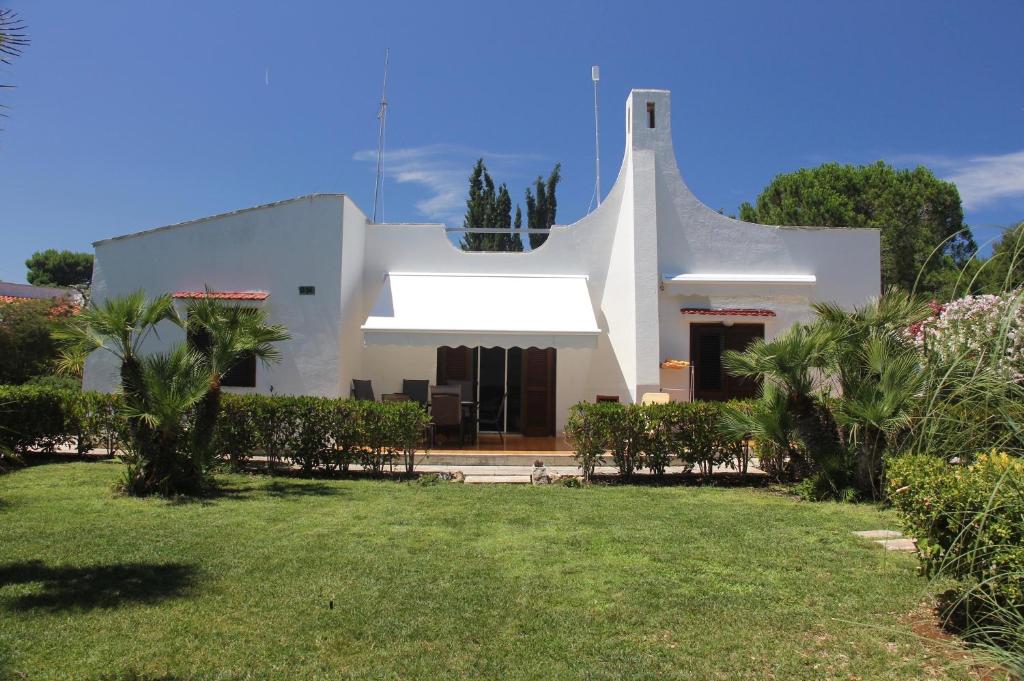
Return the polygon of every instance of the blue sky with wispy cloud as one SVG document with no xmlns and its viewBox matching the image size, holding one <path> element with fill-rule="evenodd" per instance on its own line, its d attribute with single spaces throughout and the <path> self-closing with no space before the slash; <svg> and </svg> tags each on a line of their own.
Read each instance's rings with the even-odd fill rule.
<svg viewBox="0 0 1024 681">
<path fill-rule="evenodd" d="M 485 159 L 488 170 L 498 187 L 504 181 L 513 197 L 519 197 L 537 173 L 530 174 L 530 169 L 542 167 L 544 159 L 542 154 L 497 152 L 451 144 L 433 144 L 425 146 L 388 149 L 384 161 L 383 174 L 385 178 L 399 185 L 408 185 L 422 193 L 422 197 L 413 199 L 412 207 L 419 219 L 455 226 L 461 225 L 465 209 L 468 173 L 478 158 Z M 353 161 L 372 165 L 376 172 L 377 149 L 366 149 L 355 152 Z M 389 221 L 390 212 L 383 217 Z"/>
<path fill-rule="evenodd" d="M 586 213 L 594 190 L 591 64 L 601 64 L 602 175 L 606 192 L 617 174 L 624 141 L 623 101 L 632 87 L 661 87 L 673 91 L 673 134 L 679 165 L 688 184 L 706 204 L 733 214 L 777 174 L 831 160 L 863 164 L 882 159 L 905 168 L 921 163 L 960 186 L 968 222 L 982 243 L 1024 215 L 1024 80 L 1020 76 L 1020 27 L 1024 25 L 1024 1 L 971 3 L 925 0 L 668 2 L 596 4 L 575 0 L 522 0 L 514 5 L 457 1 L 354 3 L 254 0 L 243 3 L 31 0 L 6 0 L 24 19 L 33 42 L 23 57 L 0 69 L 1 103 L 9 107 L 0 127 L 0 280 L 24 281 L 24 261 L 32 252 L 50 247 L 86 250 L 97 239 L 314 192 L 347 192 L 367 214 L 372 210 L 377 119 L 384 47 L 392 48 L 383 218 L 461 224 L 466 178 L 480 156 L 520 203 L 529 181 L 562 162 L 558 222 L 571 223 Z"/>
</svg>

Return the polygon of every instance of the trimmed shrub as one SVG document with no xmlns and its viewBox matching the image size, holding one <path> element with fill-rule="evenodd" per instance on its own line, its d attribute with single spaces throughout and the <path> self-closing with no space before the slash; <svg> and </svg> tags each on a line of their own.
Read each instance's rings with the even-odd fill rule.
<svg viewBox="0 0 1024 681">
<path fill-rule="evenodd" d="M 70 402 L 74 411 L 73 423 L 78 426 L 77 437 L 77 447 L 80 454 L 96 447 L 104 448 L 111 456 L 125 449 L 125 443 L 129 442 L 128 424 L 121 410 L 121 397 L 116 394 L 93 392 L 75 393 Z"/>
<path fill-rule="evenodd" d="M 578 403 L 570 408 L 565 428 L 565 436 L 574 449 L 574 457 L 581 467 L 586 480 L 590 480 L 597 465 L 603 464 L 605 453 L 610 447 L 612 425 L 619 416 L 618 412 L 624 408 L 620 403 Z"/>
<path fill-rule="evenodd" d="M 900 513 L 909 534 L 916 538 L 924 572 L 929 575 L 939 574 L 954 578 L 959 582 L 960 603 L 970 619 L 980 624 L 991 614 L 1008 607 L 1020 618 L 1024 613 L 1024 460 L 1001 453 L 980 455 L 971 465 L 948 464 L 943 458 L 919 454 L 899 457 L 889 461 L 888 482 L 891 501 Z"/>
<path fill-rule="evenodd" d="M 656 475 L 663 475 L 673 460 L 678 458 L 692 467 L 697 465 L 703 475 L 710 475 L 716 465 L 727 463 L 745 472 L 748 458 L 748 451 L 741 440 L 729 435 L 721 426 L 723 404 L 715 402 L 691 402 L 653 405 L 606 403 L 580 403 L 571 407 L 565 431 L 587 479 L 608 452 L 622 475 L 629 476 L 642 468 L 647 468 Z"/>
<path fill-rule="evenodd" d="M 286 459 L 308 473 L 314 470 L 347 470 L 354 460 L 375 471 L 380 471 L 398 459 L 402 460 L 407 471 L 413 472 L 415 453 L 424 440 L 424 434 L 429 418 L 418 403 L 379 403 L 306 396 L 225 395 L 217 430 L 218 452 L 238 466 L 259 449 L 272 461 Z"/>
<path fill-rule="evenodd" d="M 724 436 L 719 427 L 719 422 L 722 412 L 721 402 L 696 402 L 680 403 L 682 427 L 680 435 L 680 456 L 685 463 L 697 466 L 702 476 L 709 476 L 713 473 L 714 467 L 730 460 L 732 454 L 731 447 L 735 441 Z"/>
<path fill-rule="evenodd" d="M 226 457 L 233 467 L 239 468 L 249 460 L 253 451 L 259 447 L 260 439 L 257 425 L 263 397 L 258 395 L 244 395 L 222 394 L 220 399 L 221 413 L 217 423 L 216 433 L 217 445 L 216 451 L 222 456 Z"/>
<path fill-rule="evenodd" d="M 72 442 L 80 431 L 73 402 L 80 395 L 76 392 L 36 386 L 0 386 L 0 445 L 17 453 L 37 449 L 52 451 L 57 447 Z"/>
</svg>

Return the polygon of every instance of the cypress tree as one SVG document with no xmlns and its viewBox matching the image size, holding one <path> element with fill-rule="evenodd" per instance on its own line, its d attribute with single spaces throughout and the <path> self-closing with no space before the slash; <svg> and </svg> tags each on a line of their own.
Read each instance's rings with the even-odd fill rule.
<svg viewBox="0 0 1024 681">
<path fill-rule="evenodd" d="M 528 187 L 526 191 L 527 217 L 528 228 L 532 230 L 549 230 L 556 220 L 557 204 L 556 192 L 557 186 L 560 181 L 560 162 L 556 164 L 545 182 L 540 175 L 535 181 L 534 186 L 535 195 Z M 540 234 L 529 234 L 531 249 L 536 249 L 546 241 L 548 235 Z"/>
</svg>

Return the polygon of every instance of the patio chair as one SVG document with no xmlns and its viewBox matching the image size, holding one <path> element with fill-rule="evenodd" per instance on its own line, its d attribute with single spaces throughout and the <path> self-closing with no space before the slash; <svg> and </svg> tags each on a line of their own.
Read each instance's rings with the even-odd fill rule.
<svg viewBox="0 0 1024 681">
<path fill-rule="evenodd" d="M 351 394 L 356 400 L 375 401 L 375 398 L 372 386 L 372 380 L 367 380 L 353 379 Z"/>
<path fill-rule="evenodd" d="M 607 395 L 597 394 L 595 401 L 598 403 L 607 402 L 618 403 L 620 400 L 618 395 Z"/>
<path fill-rule="evenodd" d="M 447 385 L 454 386 L 459 386 L 460 392 L 461 400 L 465 402 L 470 402 L 474 401 L 472 381 L 466 380 L 449 380 Z"/>
<path fill-rule="evenodd" d="M 427 407 L 429 382 L 428 380 L 403 379 L 402 388 L 402 392 L 425 408 Z"/>
<path fill-rule="evenodd" d="M 464 433 L 460 395 L 454 393 L 434 392 L 431 399 L 430 413 L 431 417 L 431 448 L 435 445 L 436 428 L 441 427 L 448 427 L 457 426 L 459 430 L 459 438 L 460 449 L 463 443 Z"/>
<path fill-rule="evenodd" d="M 484 410 L 480 409 L 480 414 L 478 422 L 481 429 L 486 426 L 498 432 L 502 445 L 504 444 L 502 419 L 505 407 L 506 394 L 502 394 L 500 399 L 497 403 L 496 409 L 489 413 L 485 416 Z"/>
<path fill-rule="evenodd" d="M 642 405 L 663 404 L 668 404 L 670 401 L 670 394 L 663 392 L 651 392 L 642 394 L 641 403 Z"/>
</svg>

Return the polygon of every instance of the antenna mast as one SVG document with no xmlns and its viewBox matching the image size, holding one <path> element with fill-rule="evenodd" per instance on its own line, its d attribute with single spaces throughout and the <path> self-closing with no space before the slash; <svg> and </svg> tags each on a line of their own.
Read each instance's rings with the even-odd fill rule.
<svg viewBox="0 0 1024 681">
<path fill-rule="evenodd" d="M 386 97 L 389 57 L 389 51 L 387 47 L 385 51 L 384 76 L 382 90 L 382 96 L 377 116 L 379 124 L 375 186 L 372 221 L 376 223 L 378 219 L 378 212 L 383 220 L 382 192 L 383 166 L 383 155 L 385 140 L 385 132 L 388 103 Z"/>
<path fill-rule="evenodd" d="M 599 132 L 599 110 L 598 87 L 600 76 L 600 72 L 598 64 L 592 67 L 592 78 L 594 89 L 594 106 L 595 128 L 595 193 L 597 206 L 600 207 L 601 203 L 600 157 Z"/>
</svg>

